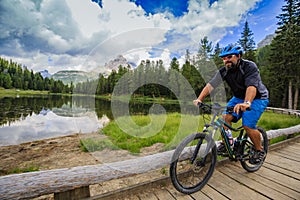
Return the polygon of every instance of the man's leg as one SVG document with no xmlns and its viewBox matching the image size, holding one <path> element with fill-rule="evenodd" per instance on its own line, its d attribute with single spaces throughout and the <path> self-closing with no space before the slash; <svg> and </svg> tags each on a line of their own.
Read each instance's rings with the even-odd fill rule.
<svg viewBox="0 0 300 200">
<path fill-rule="evenodd" d="M 262 114 L 267 106 L 268 102 L 268 100 L 266 100 L 254 99 L 251 105 L 251 110 L 249 111 L 245 111 L 243 114 L 242 121 L 243 119 L 243 125 L 244 129 L 245 129 L 254 145 L 255 149 L 258 151 L 263 151 L 263 148 L 261 144 L 261 137 L 260 132 L 256 129 L 256 125 Z"/>
<path fill-rule="evenodd" d="M 253 143 L 256 150 L 259 151 L 263 151 L 263 148 L 261 144 L 261 139 L 260 132 L 256 129 L 252 129 L 246 126 L 244 126 L 244 128 L 248 134 L 248 135 Z"/>
<path fill-rule="evenodd" d="M 223 118 L 227 124 L 232 125 L 232 123 L 231 123 L 234 117 L 230 114 L 225 114 L 224 113 Z"/>
</svg>

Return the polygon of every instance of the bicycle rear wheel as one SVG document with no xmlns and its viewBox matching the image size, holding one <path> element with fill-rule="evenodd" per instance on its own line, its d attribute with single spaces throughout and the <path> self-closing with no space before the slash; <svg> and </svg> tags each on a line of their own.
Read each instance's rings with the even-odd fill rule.
<svg viewBox="0 0 300 200">
<path fill-rule="evenodd" d="M 258 170 L 262 165 L 264 161 L 264 160 L 261 162 L 257 164 L 251 164 L 249 161 L 255 150 L 254 146 L 249 137 L 247 135 L 247 140 L 243 141 L 242 144 L 243 154 L 244 159 L 241 160 L 241 164 L 244 169 L 249 172 L 254 172 Z M 265 154 L 267 154 L 268 148 L 268 140 L 267 135 L 263 128 L 259 127 L 257 127 L 258 131 L 260 132 L 261 140 L 261 144 L 263 147 Z"/>
<path fill-rule="evenodd" d="M 174 186 L 178 191 L 186 194 L 190 194 L 199 191 L 209 180 L 213 173 L 217 158 L 216 150 L 216 146 L 214 142 L 209 135 L 202 133 L 195 133 L 187 137 L 179 144 L 174 153 L 171 161 L 170 170 L 170 174 L 171 180 Z"/>
</svg>

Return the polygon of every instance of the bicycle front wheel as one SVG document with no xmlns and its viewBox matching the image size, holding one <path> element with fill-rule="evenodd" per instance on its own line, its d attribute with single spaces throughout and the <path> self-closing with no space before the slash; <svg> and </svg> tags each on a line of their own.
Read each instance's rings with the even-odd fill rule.
<svg viewBox="0 0 300 200">
<path fill-rule="evenodd" d="M 179 144 L 174 153 L 171 161 L 170 170 L 170 174 L 171 180 L 174 186 L 178 191 L 186 194 L 190 194 L 199 191 L 208 181 L 212 175 L 214 170 L 217 158 L 216 150 L 216 146 L 213 140 L 210 136 L 204 133 L 195 133 L 187 137 Z"/>
</svg>

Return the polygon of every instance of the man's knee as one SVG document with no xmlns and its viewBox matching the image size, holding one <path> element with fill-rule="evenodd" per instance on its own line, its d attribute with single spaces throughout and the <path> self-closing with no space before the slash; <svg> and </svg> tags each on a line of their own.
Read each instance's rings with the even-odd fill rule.
<svg viewBox="0 0 300 200">
<path fill-rule="evenodd" d="M 222 116 L 225 121 L 227 122 L 231 122 L 232 121 L 234 117 L 230 114 L 223 114 Z"/>
<path fill-rule="evenodd" d="M 245 132 L 250 133 L 254 130 L 256 129 L 250 128 L 249 126 L 245 126 L 244 124 L 243 128 L 247 131 Z"/>
</svg>

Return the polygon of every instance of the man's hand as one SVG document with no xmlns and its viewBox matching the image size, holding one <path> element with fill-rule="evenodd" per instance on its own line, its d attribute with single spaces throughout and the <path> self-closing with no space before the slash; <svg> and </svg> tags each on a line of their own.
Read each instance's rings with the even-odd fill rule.
<svg viewBox="0 0 300 200">
<path fill-rule="evenodd" d="M 245 112 L 247 108 L 250 108 L 250 105 L 246 103 L 239 103 L 241 104 L 236 104 L 234 108 L 234 112 L 238 114 L 239 114 L 240 110 L 241 111 Z"/>
<path fill-rule="evenodd" d="M 198 99 L 194 100 L 193 99 L 193 104 L 196 106 L 198 106 L 198 103 L 202 103 L 203 102 Z"/>
</svg>

